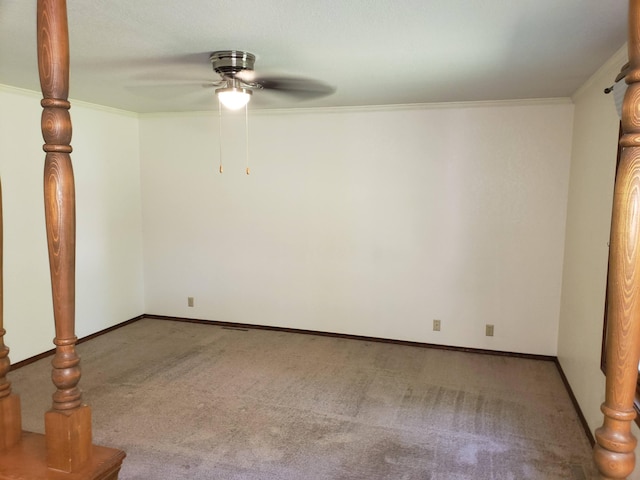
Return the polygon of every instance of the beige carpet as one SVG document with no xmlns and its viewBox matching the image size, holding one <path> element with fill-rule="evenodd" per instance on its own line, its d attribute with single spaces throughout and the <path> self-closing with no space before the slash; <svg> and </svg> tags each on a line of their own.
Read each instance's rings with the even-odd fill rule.
<svg viewBox="0 0 640 480">
<path fill-rule="evenodd" d="M 145 319 L 79 345 L 83 370 L 82 385 L 85 401 L 93 407 L 94 442 L 124 449 L 127 453 L 120 480 L 224 479 L 275 480 L 329 479 L 396 480 L 579 480 L 597 478 L 591 458 L 591 450 L 557 370 L 552 362 L 259 330 L 240 331 L 209 325 Z M 24 429 L 43 432 L 43 414 L 50 404 L 49 358 L 10 373 L 14 391 L 22 396 Z"/>
</svg>

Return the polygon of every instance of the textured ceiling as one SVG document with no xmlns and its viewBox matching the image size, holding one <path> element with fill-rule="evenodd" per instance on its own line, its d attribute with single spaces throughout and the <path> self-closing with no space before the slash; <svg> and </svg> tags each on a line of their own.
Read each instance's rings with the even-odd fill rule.
<svg viewBox="0 0 640 480">
<path fill-rule="evenodd" d="M 350 106 L 561 97 L 571 96 L 626 40 L 627 2 L 595 0 L 270 0 L 67 0 L 71 51 L 71 98 L 136 112 L 211 110 L 216 108 L 211 89 L 201 85 L 216 78 L 207 59 L 211 50 L 240 49 L 257 54 L 256 72 L 300 75 L 325 81 L 338 89 L 333 95 L 320 99 L 301 102 L 270 92 L 256 92 L 250 108 L 280 108 L 322 106 Z M 36 57 L 35 0 L 0 0 L 0 84 L 39 91 Z"/>
</svg>

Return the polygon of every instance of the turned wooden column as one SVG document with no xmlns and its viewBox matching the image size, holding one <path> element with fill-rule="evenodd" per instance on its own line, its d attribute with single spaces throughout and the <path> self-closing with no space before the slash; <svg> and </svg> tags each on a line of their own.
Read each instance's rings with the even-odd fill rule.
<svg viewBox="0 0 640 480">
<path fill-rule="evenodd" d="M 81 392 L 78 385 L 81 375 L 78 355 L 75 348 L 77 339 L 75 335 L 75 193 L 73 172 L 70 155 L 72 149 L 70 145 L 72 130 L 68 101 L 69 77 L 69 50 L 66 5 L 65 0 L 38 0 L 37 7 L 38 64 L 43 98 L 41 104 L 43 108 L 41 123 L 46 155 L 44 173 L 44 193 L 45 215 L 54 311 L 56 352 L 52 362 L 52 379 L 56 389 L 51 410 L 45 414 L 45 428 L 47 451 L 47 463 L 50 468 L 67 472 L 76 471 L 89 460 L 91 449 L 91 413 L 89 407 L 82 404 Z"/>
<path fill-rule="evenodd" d="M 11 392 L 11 385 L 6 377 L 10 368 L 10 361 L 8 356 L 9 350 L 4 343 L 4 336 L 6 332 L 3 323 L 4 314 L 3 301 L 3 228 L 2 205 L 2 192 L 0 187 L 0 451 L 4 450 L 16 444 L 19 440 L 21 436 L 21 414 L 19 397 Z"/>
<path fill-rule="evenodd" d="M 604 415 L 603 425 L 595 431 L 596 441 L 594 456 L 602 479 L 625 479 L 634 471 L 636 439 L 631 433 L 631 423 L 635 417 L 634 403 L 640 353 L 640 33 L 640 0 L 629 0 L 629 71 L 626 76 L 628 88 L 623 102 L 621 147 L 622 151 L 615 184 L 610 247 L 608 289 L 606 384 L 605 400 L 601 408 Z"/>
</svg>

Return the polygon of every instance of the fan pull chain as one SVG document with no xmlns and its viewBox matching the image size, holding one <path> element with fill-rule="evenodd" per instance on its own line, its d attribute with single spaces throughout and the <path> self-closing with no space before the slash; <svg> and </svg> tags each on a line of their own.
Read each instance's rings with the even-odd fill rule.
<svg viewBox="0 0 640 480">
<path fill-rule="evenodd" d="M 245 104 L 245 139 L 246 161 L 246 174 L 250 176 L 249 157 L 249 135 L 248 112 L 248 104 Z"/>
<path fill-rule="evenodd" d="M 222 105 L 219 99 L 219 173 L 221 174 L 223 173 L 222 154 L 222 137 L 223 139 L 222 132 Z"/>
</svg>

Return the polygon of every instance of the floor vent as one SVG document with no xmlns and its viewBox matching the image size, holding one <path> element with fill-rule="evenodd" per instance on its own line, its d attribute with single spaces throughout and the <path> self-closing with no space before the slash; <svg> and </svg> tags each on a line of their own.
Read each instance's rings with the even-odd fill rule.
<svg viewBox="0 0 640 480">
<path fill-rule="evenodd" d="M 227 326 L 223 326 L 220 328 L 230 330 L 242 331 L 246 332 L 250 330 L 246 328 L 235 327 Z"/>
</svg>

